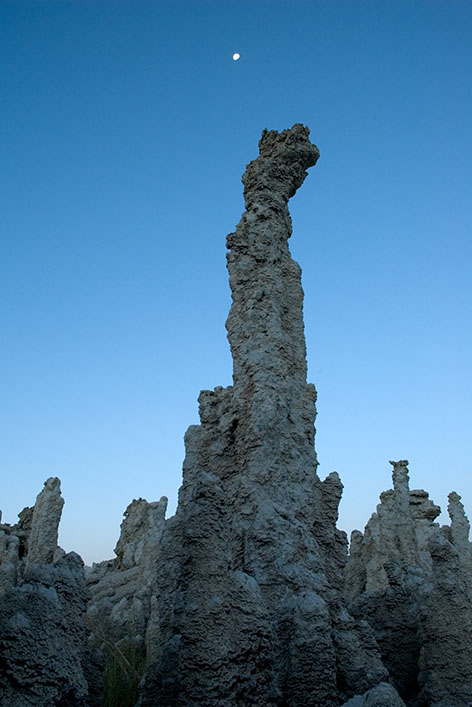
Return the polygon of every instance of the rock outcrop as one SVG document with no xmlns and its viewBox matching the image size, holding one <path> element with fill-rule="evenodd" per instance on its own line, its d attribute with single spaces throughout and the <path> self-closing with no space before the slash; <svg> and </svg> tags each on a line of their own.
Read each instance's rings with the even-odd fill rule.
<svg viewBox="0 0 472 707">
<path fill-rule="evenodd" d="M 409 490 L 407 461 L 393 462 L 393 489 L 380 494 L 381 501 L 362 534 L 355 530 L 351 538 L 351 551 L 346 573 L 345 595 L 352 615 L 367 620 L 373 629 L 383 660 L 397 689 L 407 704 L 416 707 L 467 707 L 472 701 L 472 595 L 471 591 L 472 569 L 472 546 L 468 539 L 469 525 L 458 495 L 452 492 L 449 497 L 450 526 L 441 527 L 434 521 L 441 509 L 432 503 L 424 490 Z"/>
<path fill-rule="evenodd" d="M 39 495 L 33 508 L 26 508 L 20 513 L 18 525 L 0 524 L 0 704 L 4 707 L 17 707 L 53 705 L 81 705 L 89 707 L 100 704 L 101 682 L 99 658 L 89 649 L 88 634 L 84 618 L 89 595 L 86 587 L 83 562 L 76 553 L 65 554 L 57 545 L 57 534 L 63 504 L 59 479 L 50 477 Z"/>
<path fill-rule="evenodd" d="M 44 483 L 44 488 L 38 495 L 34 507 L 25 507 L 19 515 L 19 521 L 16 525 L 0 524 L 0 596 L 8 592 L 20 582 L 26 569 L 32 565 L 52 562 L 56 554 L 61 552 L 57 545 L 58 529 L 64 502 L 60 490 L 60 479 L 51 477 Z"/>
<path fill-rule="evenodd" d="M 307 383 L 301 272 L 287 248 L 292 226 L 287 204 L 320 156 L 305 127 L 298 124 L 283 132 L 263 131 L 258 158 L 249 164 L 243 177 L 246 212 L 227 242 L 232 305 L 226 325 L 234 363 L 233 386 L 201 392 L 199 399 L 200 424 L 189 427 L 185 437 L 186 453 L 176 515 L 165 519 L 167 498 L 154 503 L 135 499 L 126 510 L 114 558 L 86 569 L 76 553 L 65 554 L 56 544 L 63 503 L 58 479 L 48 479 L 33 508 L 24 508 L 16 525 L 0 524 L 0 704 L 7 707 L 56 705 L 94 707 L 101 705 L 187 707 L 472 707 L 472 554 L 468 521 L 458 494 L 449 494 L 450 527 L 435 522 L 440 510 L 423 490 L 409 490 L 407 461 L 393 462 L 393 489 L 385 492 L 364 533 L 352 533 L 349 559 L 346 535 L 336 527 L 342 484 L 336 472 L 320 481 L 314 445 L 316 388 Z"/>
<path fill-rule="evenodd" d="M 132 645 L 150 660 L 153 656 L 153 643 L 146 645 L 145 638 L 152 609 L 159 591 L 156 570 L 160 549 L 161 536 L 164 528 L 167 498 L 162 497 L 159 502 L 148 503 L 145 499 L 134 500 L 125 511 L 120 537 L 115 549 L 116 558 L 93 565 L 87 572 L 87 581 L 91 596 L 87 612 L 88 623 L 92 627 L 99 646 L 107 645 L 113 649 L 122 650 L 128 643 Z"/>
<path fill-rule="evenodd" d="M 336 473 L 320 482 L 314 448 L 315 388 L 306 382 L 306 354 L 302 312 L 303 302 L 300 267 L 291 258 L 288 247 L 292 224 L 286 203 L 304 181 L 307 169 L 315 164 L 320 153 L 309 141 L 309 129 L 297 124 L 285 132 L 263 131 L 259 157 L 249 164 L 243 178 L 246 209 L 234 233 L 227 236 L 228 264 L 233 302 L 226 326 L 234 363 L 233 386 L 200 393 L 200 424 L 187 430 L 183 481 L 176 515 L 166 522 L 157 569 L 159 592 L 149 626 L 156 658 L 146 675 L 139 705 L 267 705 L 331 707 L 369 689 L 387 677 L 368 624 L 355 621 L 345 610 L 340 596 L 347 551 L 346 535 L 336 529 L 337 507 L 343 489 Z"/>
</svg>

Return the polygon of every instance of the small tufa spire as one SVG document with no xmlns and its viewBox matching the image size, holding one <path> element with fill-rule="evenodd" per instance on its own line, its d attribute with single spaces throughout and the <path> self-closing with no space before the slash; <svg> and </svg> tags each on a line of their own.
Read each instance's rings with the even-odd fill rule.
<svg viewBox="0 0 472 707">
<path fill-rule="evenodd" d="M 397 461 L 388 461 L 393 466 L 392 477 L 394 490 L 398 491 L 403 490 L 409 490 L 409 481 L 408 460 L 401 460 Z"/>
<path fill-rule="evenodd" d="M 453 544 L 459 546 L 467 544 L 468 546 L 469 538 L 470 524 L 464 510 L 460 495 L 453 491 L 449 494 L 448 513 L 451 520 L 451 535 Z"/>
<path fill-rule="evenodd" d="M 48 563 L 53 561 L 57 549 L 58 531 L 64 500 L 61 494 L 59 477 L 50 477 L 45 483 L 42 491 L 38 494 L 34 508 L 32 518 L 31 531 L 28 542 L 27 557 L 27 565 Z"/>
</svg>

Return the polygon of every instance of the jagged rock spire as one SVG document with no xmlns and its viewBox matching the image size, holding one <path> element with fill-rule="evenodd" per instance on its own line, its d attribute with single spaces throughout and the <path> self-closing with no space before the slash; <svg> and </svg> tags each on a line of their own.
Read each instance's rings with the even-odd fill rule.
<svg viewBox="0 0 472 707">
<path fill-rule="evenodd" d="M 293 231 L 287 204 L 307 175 L 306 169 L 316 164 L 320 152 L 309 140 L 309 129 L 297 123 L 292 129 L 281 132 L 265 130 L 259 143 L 260 156 L 248 165 L 243 179 L 246 209 L 235 231 L 227 237 L 228 254 L 227 258 L 233 302 L 227 321 L 228 336 L 233 357 L 235 388 L 242 390 L 253 384 L 265 387 L 278 386 L 282 383 L 306 382 L 306 353 L 303 320 L 303 295 L 298 264 L 291 259 L 287 241 Z"/>
<path fill-rule="evenodd" d="M 57 546 L 58 528 L 64 503 L 58 477 L 48 478 L 33 507 L 25 507 L 19 514 L 19 521 L 16 525 L 0 524 L 0 702 L 3 707 L 55 705 L 84 705 L 98 707 L 101 689 L 98 665 L 94 665 L 88 646 L 88 630 L 85 623 L 85 612 L 88 595 L 86 588 L 83 561 L 74 551 L 67 554 Z"/>
<path fill-rule="evenodd" d="M 270 707 L 469 707 L 472 703 L 472 546 L 468 539 L 469 523 L 458 493 L 449 494 L 450 527 L 433 522 L 440 511 L 423 490 L 409 490 L 408 461 L 393 462 L 393 489 L 385 492 L 363 534 L 354 530 L 346 573 L 347 544 L 345 534 L 335 528 L 342 485 L 335 471 L 320 482 L 314 448 L 315 388 L 307 384 L 300 270 L 287 249 L 292 228 L 287 203 L 319 156 L 306 128 L 298 124 L 285 132 L 263 131 L 258 158 L 249 164 L 243 178 L 246 209 L 234 233 L 228 236 L 228 265 L 233 302 L 226 326 L 234 361 L 234 385 L 200 393 L 200 424 L 187 429 L 183 480 L 176 515 L 165 520 L 166 499 L 153 503 L 138 498 L 127 507 L 114 559 L 89 568 L 88 622 L 84 620 L 87 597 L 83 564 L 77 555 L 57 549 L 57 530 L 63 503 L 58 479 L 48 479 L 33 508 L 24 508 L 15 527 L 0 522 L 0 700 L 2 706 L 66 704 L 97 706 L 101 704 L 102 649 L 107 645 L 136 681 L 140 676 L 125 655 L 127 648 L 147 667 L 137 707 Z M 88 640 L 91 627 L 95 636 L 95 648 Z"/>
<path fill-rule="evenodd" d="M 470 524 L 465 512 L 464 507 L 461 501 L 461 496 L 455 492 L 451 492 L 448 497 L 448 511 L 451 521 L 451 534 L 453 543 L 464 551 L 465 547 L 470 554 L 470 545 L 469 540 Z"/>
<path fill-rule="evenodd" d="M 367 524 L 363 535 L 356 530 L 351 536 L 351 551 L 346 575 L 345 592 L 350 612 L 357 617 L 365 617 L 373 629 L 386 665 L 397 689 L 407 704 L 412 707 L 469 707 L 472 701 L 472 682 L 470 670 L 472 659 L 472 546 L 468 539 L 469 523 L 459 496 L 453 491 L 449 496 L 449 511 L 451 526 L 440 527 L 434 522 L 441 509 L 430 500 L 426 491 L 409 489 L 408 461 L 402 460 L 392 463 L 393 490 L 384 491 L 380 497 L 381 502 Z"/>
<path fill-rule="evenodd" d="M 61 494 L 59 477 L 50 477 L 45 481 L 43 490 L 38 494 L 34 508 L 28 546 L 27 561 L 28 565 L 52 562 L 57 548 L 58 532 L 64 500 Z"/>
<path fill-rule="evenodd" d="M 233 386 L 200 393 L 200 424 L 187 430 L 184 475 L 176 516 L 167 522 L 157 569 L 160 591 L 147 633 L 158 638 L 157 659 L 147 673 L 140 705 L 231 707 L 236 704 L 264 706 L 285 704 L 290 707 L 333 707 L 357 692 L 364 692 L 387 677 L 367 628 L 358 626 L 343 608 L 339 593 L 347 549 L 346 536 L 336 529 L 337 509 L 343 486 L 334 472 L 323 482 L 317 477 L 314 444 L 315 388 L 306 382 L 306 354 L 302 310 L 301 268 L 292 259 L 287 245 L 292 229 L 287 203 L 305 179 L 307 168 L 315 164 L 320 152 L 309 140 L 309 130 L 298 123 L 284 132 L 264 131 L 259 146 L 259 157 L 249 164 L 243 177 L 246 210 L 234 233 L 227 236 L 228 264 L 233 301 L 226 325 L 234 363 Z"/>
</svg>

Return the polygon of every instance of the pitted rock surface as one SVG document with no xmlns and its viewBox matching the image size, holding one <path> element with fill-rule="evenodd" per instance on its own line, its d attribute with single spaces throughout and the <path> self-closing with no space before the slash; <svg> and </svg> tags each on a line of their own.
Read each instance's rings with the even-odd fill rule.
<svg viewBox="0 0 472 707">
<path fill-rule="evenodd" d="M 366 619 L 373 628 L 385 664 L 397 689 L 407 704 L 413 707 L 468 707 L 472 700 L 472 613 L 471 570 L 472 546 L 468 538 L 469 526 L 460 497 L 454 492 L 449 495 L 449 511 L 451 526 L 440 527 L 434 521 L 441 509 L 432 503 L 424 490 L 409 490 L 407 461 L 393 462 L 393 489 L 381 494 L 381 502 L 367 524 L 363 535 L 357 531 L 352 534 L 350 557 L 347 565 L 345 594 L 352 615 Z"/>
<path fill-rule="evenodd" d="M 340 594 L 347 549 L 346 536 L 336 529 L 337 509 L 342 489 L 337 473 L 320 482 L 314 446 L 315 388 L 307 383 L 301 270 L 291 258 L 287 243 L 292 231 L 287 203 L 304 181 L 307 168 L 316 164 L 319 154 L 302 124 L 282 132 L 264 131 L 259 146 L 259 157 L 249 164 L 243 178 L 246 209 L 234 233 L 227 236 L 229 276 L 233 302 L 226 325 L 234 363 L 233 386 L 200 393 L 200 424 L 187 430 L 183 481 L 176 516 L 166 522 L 157 569 L 160 590 L 149 626 L 156 657 L 145 678 L 140 705 L 269 705 L 333 707 L 358 692 L 363 693 L 387 677 L 368 624 L 356 622 L 345 610 Z"/>
<path fill-rule="evenodd" d="M 87 617 L 96 637 L 97 646 L 102 646 L 104 641 L 121 648 L 128 643 L 146 654 L 149 661 L 153 654 L 153 644 L 146 646 L 145 641 L 147 627 L 156 595 L 160 592 L 157 583 L 156 565 L 160 550 L 161 535 L 164 529 L 167 498 L 163 497 L 157 502 L 149 503 L 143 499 L 133 500 L 126 509 L 120 536 L 115 549 L 116 559 L 94 564 L 87 572 L 87 581 L 91 596 L 87 611 Z"/>
<path fill-rule="evenodd" d="M 85 621 L 85 613 L 89 595 L 86 587 L 83 562 L 76 553 L 65 554 L 57 545 L 58 528 L 64 501 L 61 495 L 59 478 L 52 478 L 47 480 L 33 507 L 24 509 L 19 515 L 19 524 L 12 526 L 5 524 L 0 526 L 0 702 L 3 707 L 43 707 L 47 705 L 75 705 L 85 707 L 93 707 L 101 702 L 101 676 L 97 673 L 99 666 L 89 647 L 89 633 Z"/>
<path fill-rule="evenodd" d="M 139 652 L 138 669 L 128 666 L 138 681 L 146 665 L 137 707 L 405 707 L 472 707 L 472 554 L 468 522 L 459 494 L 449 494 L 450 526 L 440 527 L 435 521 L 440 511 L 423 490 L 409 490 L 407 461 L 393 462 L 393 488 L 381 494 L 381 502 L 362 533 L 353 531 L 348 559 L 346 536 L 336 526 L 343 485 L 335 471 L 320 481 L 314 447 L 316 390 L 307 380 L 301 272 L 287 248 L 292 229 L 288 203 L 320 156 L 305 127 L 297 123 L 289 131 L 263 131 L 258 155 L 243 175 L 245 210 L 234 233 L 227 236 L 227 256 L 232 302 L 226 325 L 234 364 L 232 386 L 201 392 L 199 399 L 200 424 L 186 430 L 183 478 L 176 515 L 165 519 L 167 501 L 133 500 L 126 510 L 114 558 L 84 569 L 80 558 L 57 547 L 57 532 L 63 504 L 58 478 L 48 479 L 34 506 L 21 511 L 17 525 L 0 524 L 0 703 L 6 707 L 41 707 L 48 705 L 99 707 L 103 699 L 104 655 L 126 660 L 127 649 Z"/>
</svg>

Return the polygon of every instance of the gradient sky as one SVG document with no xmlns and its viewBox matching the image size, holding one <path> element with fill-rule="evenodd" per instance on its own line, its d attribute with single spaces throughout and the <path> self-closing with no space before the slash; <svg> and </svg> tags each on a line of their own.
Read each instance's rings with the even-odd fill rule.
<svg viewBox="0 0 472 707">
<path fill-rule="evenodd" d="M 180 481 L 185 428 L 198 422 L 199 389 L 231 384 L 231 362 L 224 323 L 231 302 L 225 265 L 225 235 L 234 229 L 243 209 L 241 174 L 255 156 L 262 128 L 284 129 L 299 121 L 309 126 L 322 157 L 291 204 L 294 232 L 289 246 L 303 270 L 309 377 L 319 391 L 316 445 L 322 479 L 335 468 L 345 484 L 339 526 L 347 531 L 365 526 L 381 491 L 391 486 L 389 459 L 409 458 L 412 488 L 425 488 L 445 511 L 448 491 L 457 490 L 472 516 L 471 310 L 472 4 L 469 0 L 306 0 L 4 1 L 0 2 L 1 88 L 1 334 L 0 507 L 10 524 L 25 505 L 32 505 L 46 478 L 59 475 L 65 500 L 59 543 L 67 550 L 77 550 L 88 563 L 112 557 L 124 509 L 133 498 L 167 496 L 173 513 Z"/>
</svg>

